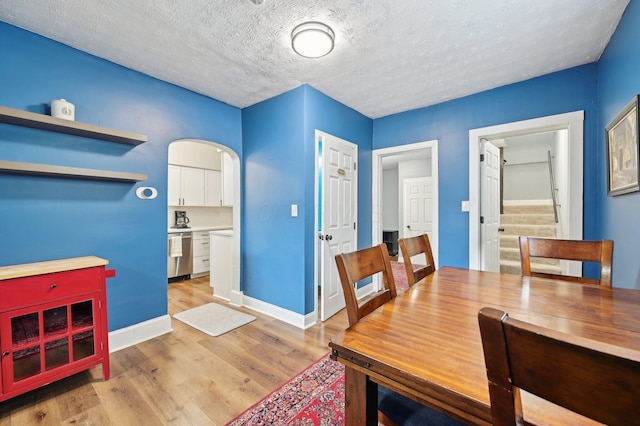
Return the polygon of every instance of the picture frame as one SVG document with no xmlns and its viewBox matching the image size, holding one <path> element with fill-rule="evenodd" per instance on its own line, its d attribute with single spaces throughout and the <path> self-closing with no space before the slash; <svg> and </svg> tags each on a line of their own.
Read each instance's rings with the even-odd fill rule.
<svg viewBox="0 0 640 426">
<path fill-rule="evenodd" d="M 640 95 L 636 95 L 609 123 L 605 128 L 605 132 L 607 167 L 607 196 L 614 196 L 640 191 L 638 160 L 640 154 L 639 143 L 638 106 Z"/>
</svg>

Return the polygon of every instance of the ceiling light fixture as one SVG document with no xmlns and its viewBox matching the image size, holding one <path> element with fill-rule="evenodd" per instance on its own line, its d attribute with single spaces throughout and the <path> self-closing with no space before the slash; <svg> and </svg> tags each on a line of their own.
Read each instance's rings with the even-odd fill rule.
<svg viewBox="0 0 640 426">
<path fill-rule="evenodd" d="M 312 58 L 317 58 L 325 56 L 333 50 L 335 35 L 332 29 L 328 26 L 319 22 L 305 22 L 295 27 L 291 34 L 292 47 L 295 52 L 303 57 Z"/>
</svg>

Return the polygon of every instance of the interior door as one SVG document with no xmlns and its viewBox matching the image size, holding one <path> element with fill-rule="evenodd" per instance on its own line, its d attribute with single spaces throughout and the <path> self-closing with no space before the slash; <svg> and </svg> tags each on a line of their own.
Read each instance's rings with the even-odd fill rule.
<svg viewBox="0 0 640 426">
<path fill-rule="evenodd" d="M 500 163 L 500 149 L 488 141 L 483 141 L 481 149 L 481 201 L 480 206 L 481 222 L 480 226 L 481 230 L 481 239 L 483 247 L 481 251 L 481 270 L 487 271 L 500 272 L 500 266 L 499 228 L 500 222 L 500 176 L 501 172 Z"/>
<path fill-rule="evenodd" d="M 433 240 L 433 186 L 431 177 L 422 177 L 420 178 L 408 178 L 403 180 L 403 224 L 404 228 L 402 234 L 404 238 L 427 234 Z M 416 256 L 414 260 L 416 264 L 424 263 L 424 256 Z"/>
<path fill-rule="evenodd" d="M 357 248 L 357 233 L 356 229 L 357 205 L 357 174 L 356 169 L 357 145 L 318 131 L 322 148 L 322 160 L 320 200 L 321 206 L 320 222 L 321 270 L 320 278 L 321 292 L 321 321 L 326 320 L 345 307 L 345 302 L 334 258 L 336 254 L 353 251 Z"/>
</svg>

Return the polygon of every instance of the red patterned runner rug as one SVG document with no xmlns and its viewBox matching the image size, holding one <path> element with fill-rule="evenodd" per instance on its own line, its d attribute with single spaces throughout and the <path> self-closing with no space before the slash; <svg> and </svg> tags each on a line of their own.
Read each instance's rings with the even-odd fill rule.
<svg viewBox="0 0 640 426">
<path fill-rule="evenodd" d="M 341 363 L 331 360 L 328 353 L 293 378 L 227 424 L 227 426 L 254 425 L 290 425 L 294 426 L 329 425 L 344 425 L 344 367 Z"/>
</svg>

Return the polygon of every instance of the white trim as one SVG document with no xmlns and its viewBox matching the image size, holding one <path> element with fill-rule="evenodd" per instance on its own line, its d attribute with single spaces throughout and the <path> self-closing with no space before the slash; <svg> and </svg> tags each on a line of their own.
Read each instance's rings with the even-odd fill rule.
<svg viewBox="0 0 640 426">
<path fill-rule="evenodd" d="M 109 345 L 109 352 L 111 353 L 143 342 L 173 331 L 171 324 L 171 318 L 168 314 L 138 323 L 131 326 L 125 327 L 108 333 Z"/>
<path fill-rule="evenodd" d="M 304 315 L 283 308 L 245 295 L 243 298 L 243 306 L 294 326 L 304 330 L 307 326 L 308 321 L 306 317 L 310 316 L 311 314 Z"/>
<path fill-rule="evenodd" d="M 243 296 L 243 292 L 241 291 L 232 290 L 230 296 L 229 303 L 238 306 L 242 306 Z"/>
<path fill-rule="evenodd" d="M 479 160 L 481 139 L 490 139 L 512 137 L 537 132 L 569 129 L 569 157 L 571 162 L 569 166 L 570 180 L 580 184 L 570 187 L 570 220 L 569 239 L 582 239 L 583 217 L 583 136 L 584 110 L 567 113 L 470 130 L 469 137 L 469 269 L 480 269 L 480 211 L 480 164 Z"/>
<path fill-rule="evenodd" d="M 434 262 L 438 266 L 439 252 L 439 183 L 438 160 L 438 140 L 430 140 L 421 142 L 378 149 L 372 151 L 372 245 L 376 245 L 382 243 L 382 223 L 381 219 L 382 201 L 381 197 L 382 189 L 382 158 L 405 153 L 411 151 L 431 149 L 431 160 L 434 207 L 433 216 L 433 236 L 430 240 L 433 250 Z M 373 277 L 376 288 L 380 288 L 377 277 Z"/>
</svg>

